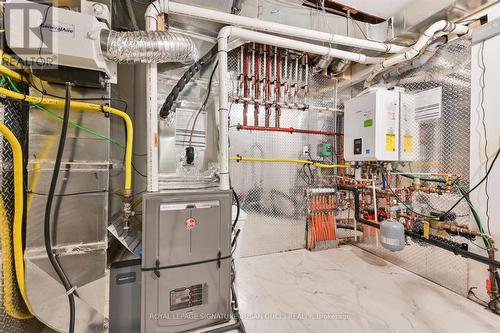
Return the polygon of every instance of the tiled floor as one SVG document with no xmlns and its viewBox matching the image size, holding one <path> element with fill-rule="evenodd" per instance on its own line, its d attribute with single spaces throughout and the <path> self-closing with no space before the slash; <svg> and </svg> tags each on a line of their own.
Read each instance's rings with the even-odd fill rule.
<svg viewBox="0 0 500 333">
<path fill-rule="evenodd" d="M 321 252 L 311 252 L 301 250 L 242 259 L 238 269 L 238 284 L 240 307 L 248 333 L 267 332 L 277 333 L 282 332 L 423 332 L 500 332 L 500 317 L 489 312 L 481 306 L 427 280 L 391 264 L 367 252 L 355 247 L 344 246 L 340 248 Z"/>
<path fill-rule="evenodd" d="M 371 332 L 420 332 L 425 333 L 500 332 L 500 317 L 489 312 L 481 306 L 438 285 L 400 268 L 356 247 L 342 246 L 342 248 L 319 252 L 300 250 L 241 259 L 238 268 L 238 285 L 240 308 L 245 324 L 247 333 L 274 333 Z"/>
</svg>

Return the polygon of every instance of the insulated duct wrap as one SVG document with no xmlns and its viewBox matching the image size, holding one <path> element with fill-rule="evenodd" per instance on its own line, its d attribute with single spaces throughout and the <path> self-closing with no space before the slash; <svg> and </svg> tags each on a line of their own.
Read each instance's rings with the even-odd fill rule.
<svg viewBox="0 0 500 333">
<path fill-rule="evenodd" d="M 106 58 L 112 61 L 122 63 L 160 63 L 173 62 L 190 63 L 196 61 L 198 53 L 197 49 L 193 41 L 188 37 L 182 34 L 162 31 L 142 31 L 120 32 L 112 31 L 102 31 L 101 38 L 102 49 Z"/>
</svg>

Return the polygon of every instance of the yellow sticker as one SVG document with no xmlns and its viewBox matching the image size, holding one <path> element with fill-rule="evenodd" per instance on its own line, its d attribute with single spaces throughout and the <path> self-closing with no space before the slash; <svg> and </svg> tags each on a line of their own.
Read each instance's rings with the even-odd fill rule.
<svg viewBox="0 0 500 333">
<path fill-rule="evenodd" d="M 404 144 L 403 146 L 404 152 L 408 153 L 412 153 L 413 151 L 413 136 L 409 135 L 405 135 L 404 138 Z"/>
<path fill-rule="evenodd" d="M 424 227 L 423 234 L 424 238 L 429 239 L 430 229 L 430 223 L 427 221 L 424 222 Z"/>
<path fill-rule="evenodd" d="M 396 150 L 396 136 L 395 134 L 387 133 L 386 136 L 386 151 L 389 152 L 395 152 Z"/>
</svg>

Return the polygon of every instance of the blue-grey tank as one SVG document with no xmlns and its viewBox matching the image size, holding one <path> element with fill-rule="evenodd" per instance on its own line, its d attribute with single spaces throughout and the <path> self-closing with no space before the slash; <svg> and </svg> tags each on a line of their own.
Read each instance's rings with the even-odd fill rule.
<svg viewBox="0 0 500 333">
<path fill-rule="evenodd" d="M 403 250 L 405 246 L 405 240 L 404 225 L 396 220 L 386 220 L 381 222 L 380 227 L 380 241 L 383 247 L 389 250 L 394 252 Z"/>
</svg>

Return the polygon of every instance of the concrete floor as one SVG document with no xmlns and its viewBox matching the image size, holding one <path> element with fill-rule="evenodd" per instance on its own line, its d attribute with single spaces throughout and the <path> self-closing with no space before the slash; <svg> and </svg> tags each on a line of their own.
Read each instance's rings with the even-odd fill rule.
<svg viewBox="0 0 500 333">
<path fill-rule="evenodd" d="M 319 252 L 312 252 L 301 250 L 241 259 L 237 273 L 240 307 L 247 331 L 251 333 L 264 332 L 379 332 L 500 332 L 500 317 L 489 312 L 479 305 L 440 286 L 411 273 L 356 247 L 344 246 L 338 249 Z"/>
</svg>

